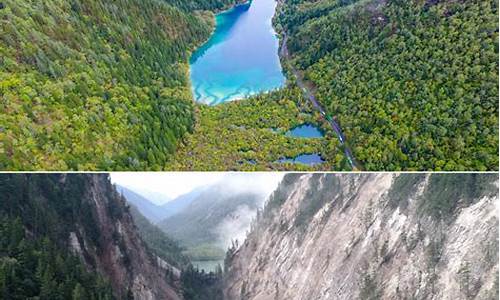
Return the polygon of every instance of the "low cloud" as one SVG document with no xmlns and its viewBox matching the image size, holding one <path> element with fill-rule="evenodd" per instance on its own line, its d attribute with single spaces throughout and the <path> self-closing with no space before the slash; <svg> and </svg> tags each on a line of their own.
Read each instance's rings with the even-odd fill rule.
<svg viewBox="0 0 500 300">
<path fill-rule="evenodd" d="M 256 209 L 252 209 L 246 205 L 240 205 L 236 210 L 221 221 L 216 228 L 215 232 L 218 237 L 218 243 L 221 248 L 226 249 L 230 247 L 233 240 L 237 240 L 240 246 L 246 237 L 246 232 L 250 229 L 250 225 L 252 221 L 256 215 L 257 211 Z"/>
<path fill-rule="evenodd" d="M 283 173 L 227 173 L 222 179 L 219 183 L 223 183 L 226 188 L 227 186 L 228 192 L 235 193 L 244 193 L 249 192 L 257 194 L 262 196 L 262 203 L 258 203 L 259 206 L 262 206 L 264 202 L 271 193 L 276 189 L 279 182 L 280 182 L 284 175 Z"/>
<path fill-rule="evenodd" d="M 275 172 L 235 173 L 231 172 L 137 172 L 115 172 L 111 173 L 111 182 L 125 186 L 137 191 L 148 191 L 162 194 L 172 199 L 200 187 L 218 184 L 222 184 L 230 190 L 234 192 L 245 191 L 252 191 L 263 194 L 267 196 L 275 189 L 278 183 L 283 178 L 283 173 Z"/>
</svg>

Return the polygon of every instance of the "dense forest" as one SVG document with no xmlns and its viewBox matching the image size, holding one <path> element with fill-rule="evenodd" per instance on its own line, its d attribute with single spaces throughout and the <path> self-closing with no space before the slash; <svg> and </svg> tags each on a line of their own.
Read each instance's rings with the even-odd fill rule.
<svg viewBox="0 0 500 300">
<path fill-rule="evenodd" d="M 223 282 L 223 277 L 222 268 L 217 268 L 216 272 L 206 272 L 193 267 L 190 264 L 181 274 L 182 291 L 185 299 L 194 300 L 219 300 L 224 299 L 222 292 Z"/>
<path fill-rule="evenodd" d="M 177 140 L 193 128 L 193 106 L 187 75 L 189 53 L 209 36 L 213 23 L 212 13 L 187 11 L 193 8 L 217 8 L 230 1 L 173 1 L 167 2 L 154 0 L 84 1 L 80 0 L 40 2 L 5 0 L 0 11 L 0 96 L 2 100 L 0 104 L 0 169 L 42 169 L 46 170 L 85 169 L 159 169 L 175 149 Z"/>
<path fill-rule="evenodd" d="M 498 170 L 498 1 L 477 0 L 453 1 L 392 0 L 388 1 L 324 0 L 319 1 L 295 0 L 283 3 L 275 20 L 278 30 L 288 35 L 288 47 L 292 55 L 291 65 L 311 83 L 318 99 L 337 120 L 342 128 L 357 160 L 368 170 Z"/>
<path fill-rule="evenodd" d="M 100 276 L 86 270 L 79 258 L 57 247 L 53 241 L 46 237 L 39 237 L 34 239 L 27 237 L 21 219 L 3 216 L 0 221 L 0 298 L 7 299 L 40 299 L 113 299 L 111 288 L 108 282 Z"/>
<path fill-rule="evenodd" d="M 178 169 L 215 170 L 321 169 L 350 170 L 349 166 L 333 133 L 319 116 L 303 103 L 303 95 L 293 86 L 292 69 L 305 79 L 318 100 L 340 125 L 355 159 L 367 170 L 498 170 L 498 3 L 490 0 L 441 1 L 423 0 L 288 0 L 280 3 L 274 24 L 283 39 L 286 33 L 291 60 L 282 62 L 291 85 L 280 91 L 256 96 L 249 100 L 210 107 L 193 104 L 188 77 L 188 60 L 192 51 L 208 38 L 214 25 L 213 13 L 240 1 L 232 0 L 120 0 L 111 2 L 99 0 L 57 0 L 47 2 L 4 0 L 0 8 L 0 128 L 0 170 L 143 170 Z M 327 136 L 320 140 L 294 139 L 281 134 L 305 121 L 322 126 Z M 317 152 L 326 162 L 315 167 L 278 162 L 283 159 Z"/>
<path fill-rule="evenodd" d="M 88 271 L 79 258 L 68 251 L 68 233 L 77 226 L 75 219 L 79 219 L 88 232 L 94 233 L 91 239 L 97 243 L 99 239 L 99 234 L 89 215 L 91 211 L 78 197 L 85 187 L 81 177 L 71 176 L 71 183 L 63 189 L 58 187 L 57 180 L 58 176 L 44 175 L 25 176 L 20 174 L 3 174 L 0 178 L 0 192 L 1 196 L 0 215 L 0 298 L 5 299 L 113 299 L 111 287 L 105 279 L 96 273 Z M 47 202 L 44 197 L 55 197 Z"/>
<path fill-rule="evenodd" d="M 164 0 L 168 3 L 183 10 L 187 11 L 200 10 L 204 10 L 219 11 L 227 8 L 236 3 L 244 2 L 247 0 Z"/>
</svg>

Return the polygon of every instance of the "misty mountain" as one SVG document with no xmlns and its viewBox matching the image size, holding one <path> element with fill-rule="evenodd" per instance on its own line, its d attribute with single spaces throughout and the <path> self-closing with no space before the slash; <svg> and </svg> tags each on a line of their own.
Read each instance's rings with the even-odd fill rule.
<svg viewBox="0 0 500 300">
<path fill-rule="evenodd" d="M 136 207 L 139 211 L 139 212 L 153 223 L 156 223 L 164 218 L 169 215 L 168 207 L 159 205 L 157 205 L 145 197 L 141 194 L 126 187 L 118 185 L 116 185 L 117 191 L 123 195 L 128 202 Z"/>
<path fill-rule="evenodd" d="M 129 189 L 134 191 L 138 194 L 149 200 L 149 201 L 158 206 L 162 206 L 166 203 L 171 201 L 173 199 L 168 196 L 161 193 L 156 192 L 145 189 L 140 188 L 142 189 L 129 188 Z"/>
<path fill-rule="evenodd" d="M 179 196 L 172 200 L 162 205 L 162 209 L 166 212 L 162 219 L 163 220 L 169 217 L 178 213 L 183 210 L 191 204 L 193 200 L 194 200 L 208 187 L 198 187 L 189 192 Z"/>
<path fill-rule="evenodd" d="M 206 187 L 198 187 L 187 193 L 179 196 L 172 200 L 165 200 L 170 198 L 161 194 L 144 190 L 136 190 L 132 188 L 129 188 L 116 184 L 117 190 L 126 198 L 127 202 L 137 208 L 141 215 L 147 218 L 151 223 L 155 224 L 179 212 L 187 207 Z M 154 204 L 161 196 L 164 201 L 169 201 L 161 205 Z M 152 197 L 156 197 L 156 200 L 151 200 L 148 195 Z"/>
<path fill-rule="evenodd" d="M 186 254 L 195 260 L 216 259 L 222 258 L 232 239 L 236 238 L 242 241 L 249 226 L 258 209 L 264 201 L 265 196 L 261 193 L 249 191 L 237 191 L 220 183 L 200 190 L 198 195 L 192 199 L 190 204 L 178 213 L 158 223 L 159 227 L 170 236 L 180 241 L 181 244 L 187 248 Z"/>
</svg>

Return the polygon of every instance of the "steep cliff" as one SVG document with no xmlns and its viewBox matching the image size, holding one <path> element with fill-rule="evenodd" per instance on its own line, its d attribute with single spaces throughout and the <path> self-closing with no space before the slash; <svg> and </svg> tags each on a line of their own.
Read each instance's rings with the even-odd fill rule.
<svg viewBox="0 0 500 300">
<path fill-rule="evenodd" d="M 174 289 L 166 283 L 164 272 L 160 266 L 163 262 L 157 264 L 156 259 L 152 254 L 148 252 L 134 224 L 132 217 L 124 205 L 124 199 L 118 196 L 110 184 L 107 175 L 89 177 L 91 181 L 86 200 L 93 201 L 93 208 L 101 237 L 101 248 L 96 250 L 85 247 L 85 241 L 78 247 L 84 250 L 91 256 L 99 271 L 108 274 L 114 287 L 118 290 L 130 290 L 136 299 L 180 299 Z M 113 210 L 109 207 L 116 207 L 115 211 L 121 211 L 114 215 Z M 76 235 L 80 234 L 77 230 Z"/>
<path fill-rule="evenodd" d="M 361 174 L 290 174 L 285 177 L 258 217 L 243 245 L 229 253 L 226 262 L 227 272 L 224 292 L 226 299 L 484 299 L 498 299 L 498 175 L 494 174 Z"/>
<path fill-rule="evenodd" d="M 13 291 L 27 289 L 26 280 L 34 281 L 30 284 L 31 292 L 23 296 L 36 296 L 44 294 L 44 286 L 53 286 L 57 297 L 80 299 L 75 294 L 81 294 L 86 287 L 69 286 L 66 290 L 60 287 L 65 285 L 67 281 L 77 281 L 73 275 L 67 275 L 59 262 L 68 256 L 77 257 L 78 264 L 82 264 L 88 272 L 102 276 L 111 287 L 114 295 L 117 299 L 182 299 L 179 292 L 179 271 L 154 255 L 141 239 L 125 201 L 116 191 L 106 174 L 1 174 L 0 179 L 0 188 L 2 204 L 0 208 L 0 216 L 3 221 L 19 220 L 24 230 L 17 248 L 28 255 L 18 255 L 18 251 L 10 251 L 10 247 L 1 247 L 7 249 L 7 258 L 4 251 L 0 251 L 0 262 L 9 261 L 19 262 L 21 271 L 32 267 L 33 272 L 38 274 L 32 278 L 28 275 L 21 275 L 19 280 L 8 278 L 0 282 L 11 287 Z M 43 268 L 37 267 L 35 255 L 39 255 L 38 262 L 49 261 L 46 265 L 55 271 L 45 276 Z M 51 255 L 46 248 L 48 242 L 59 253 L 53 261 L 44 258 Z M 85 293 L 92 293 L 92 287 L 88 286 Z M 74 274 L 69 265 L 69 274 Z M 87 281 L 82 279 L 81 286 Z M 37 251 L 26 250 L 33 248 Z M 38 239 L 44 242 L 37 243 Z"/>
</svg>

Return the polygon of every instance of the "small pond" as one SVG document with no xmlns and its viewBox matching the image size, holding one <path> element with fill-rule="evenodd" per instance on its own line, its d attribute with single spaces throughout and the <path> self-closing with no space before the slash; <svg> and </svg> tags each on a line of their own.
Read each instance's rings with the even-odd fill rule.
<svg viewBox="0 0 500 300">
<path fill-rule="evenodd" d="M 311 124 L 303 124 L 292 129 L 285 134 L 288 136 L 303 138 L 320 138 L 324 136 L 322 131 L 317 127 Z"/>
<path fill-rule="evenodd" d="M 278 160 L 279 163 L 298 163 L 308 165 L 315 165 L 320 164 L 325 162 L 319 154 L 302 154 L 294 158 L 287 158 Z"/>
</svg>

